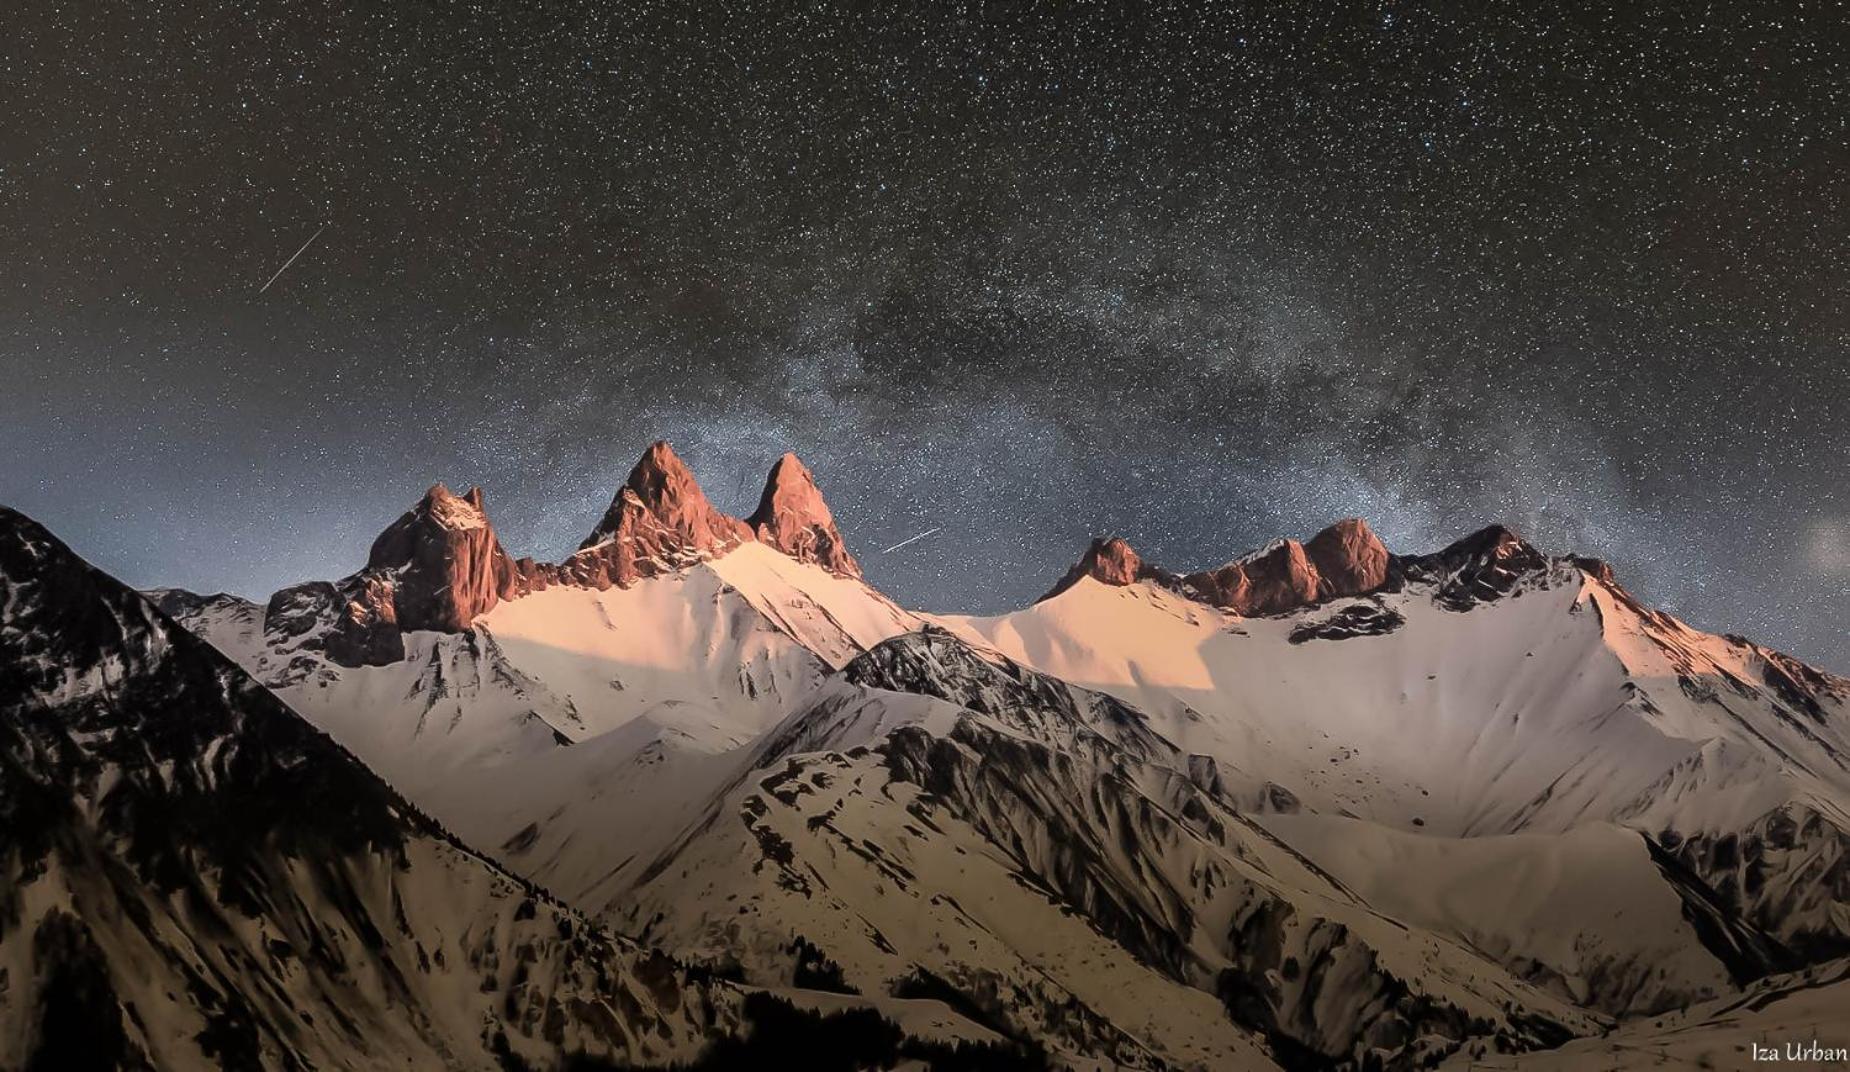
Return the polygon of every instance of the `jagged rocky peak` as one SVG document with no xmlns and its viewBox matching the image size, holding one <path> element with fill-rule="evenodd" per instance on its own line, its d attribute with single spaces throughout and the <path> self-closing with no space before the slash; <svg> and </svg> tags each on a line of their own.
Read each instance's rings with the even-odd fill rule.
<svg viewBox="0 0 1850 1072">
<path fill-rule="evenodd" d="M 439 482 L 414 506 L 377 537 L 369 555 L 367 571 L 389 574 L 395 621 L 402 630 L 466 631 L 475 617 L 518 592 L 521 576 L 490 525 L 479 486 L 459 497 Z"/>
<path fill-rule="evenodd" d="M 1436 597 L 1441 605 L 1454 609 L 1466 609 L 1478 603 L 1497 599 L 1515 589 L 1524 576 L 1548 568 L 1549 558 L 1504 525 L 1493 524 L 1464 537 L 1435 553 L 1398 560 L 1401 571 L 1408 579 L 1431 582 L 1438 586 Z"/>
<path fill-rule="evenodd" d="M 1500 524 L 1493 524 L 1459 539 L 1433 555 L 1423 556 L 1426 561 L 1435 561 L 1448 570 L 1472 572 L 1494 571 L 1502 573 L 1517 573 L 1544 568 L 1547 564 L 1547 557 L 1512 530 Z"/>
<path fill-rule="evenodd" d="M 626 534 L 625 522 L 633 522 L 640 514 L 644 520 L 686 537 L 693 544 L 735 544 L 749 537 L 744 524 L 714 508 L 686 464 L 666 441 L 656 441 L 645 451 L 632 470 L 598 526 L 582 546 L 588 547 Z"/>
<path fill-rule="evenodd" d="M 1504 525 L 1489 525 L 1433 553 L 1410 556 L 1393 555 L 1363 519 L 1351 518 L 1333 523 L 1305 542 L 1281 538 L 1214 569 L 1175 575 L 1142 559 L 1124 540 L 1114 537 L 1096 540 L 1044 599 L 1061 594 L 1084 577 L 1115 587 L 1150 581 L 1201 602 L 1246 616 L 1278 615 L 1325 601 L 1397 588 L 1408 581 L 1432 585 L 1439 604 L 1460 610 L 1515 590 L 1524 577 L 1549 570 L 1552 560 Z M 1609 566 L 1596 559 L 1570 557 L 1564 560 L 1594 579 L 1615 586 Z"/>
<path fill-rule="evenodd" d="M 1128 542 L 1119 537 L 1114 536 L 1094 541 L 1077 568 L 1104 583 L 1122 586 L 1135 582 L 1142 571 L 1142 560 Z"/>
<path fill-rule="evenodd" d="M 1317 597 L 1318 579 L 1301 543 L 1295 540 L 1281 539 L 1216 569 L 1194 573 L 1184 578 L 1184 589 L 1204 601 L 1244 615 L 1258 615 L 1278 613 L 1314 602 Z"/>
<path fill-rule="evenodd" d="M 1532 549 L 1515 531 L 1499 523 L 1494 523 L 1460 538 L 1440 551 L 1440 555 L 1449 559 L 1458 559 L 1488 554 L 1492 555 L 1506 554 L 1519 549 Z"/>
<path fill-rule="evenodd" d="M 1350 518 L 1337 522 L 1321 531 L 1305 545 L 1305 554 L 1317 573 L 1321 597 L 1328 598 L 1360 594 L 1380 587 L 1388 579 L 1390 555 L 1386 547 L 1365 521 L 1359 518 Z"/>
<path fill-rule="evenodd" d="M 841 534 L 811 472 L 794 453 L 784 453 L 771 470 L 758 506 L 747 522 L 759 540 L 798 560 L 815 564 L 839 575 L 857 578 L 861 576 L 860 567 L 846 547 Z"/>
<path fill-rule="evenodd" d="M 436 483 L 428 490 L 418 504 L 400 520 L 405 521 L 414 519 L 423 524 L 454 530 L 486 527 L 488 523 L 485 511 L 483 493 L 479 486 L 473 487 L 464 495 L 458 496 L 442 483 Z"/>
<path fill-rule="evenodd" d="M 1389 580 L 1392 556 L 1364 520 L 1347 518 L 1324 529 L 1306 543 L 1282 538 L 1220 567 L 1179 577 L 1146 562 L 1120 537 L 1097 539 L 1048 596 L 1058 595 L 1084 577 L 1118 587 L 1149 580 L 1179 590 L 1196 599 L 1246 616 L 1282 613 L 1326 599 L 1362 594 L 1383 587 Z"/>
<path fill-rule="evenodd" d="M 472 489 L 466 498 L 455 495 L 442 483 L 432 486 L 416 504 L 384 529 L 375 540 L 370 550 L 367 567 L 377 569 L 395 569 L 407 565 L 415 555 L 420 544 L 439 538 L 444 533 L 488 528 L 479 488 Z"/>
<path fill-rule="evenodd" d="M 397 616 L 392 582 L 379 572 L 363 571 L 337 582 L 311 581 L 285 588 L 272 594 L 263 613 L 264 634 L 274 643 L 294 643 L 306 650 L 324 652 L 332 662 L 344 666 L 385 665 L 403 659 L 404 647 Z"/>
<path fill-rule="evenodd" d="M 561 570 L 566 579 L 596 587 L 626 586 L 641 578 L 678 569 L 724 552 L 755 537 L 746 523 L 721 512 L 712 505 L 688 468 L 666 441 L 657 441 L 644 453 L 617 494 L 601 522 Z"/>
<path fill-rule="evenodd" d="M 1566 560 L 1592 578 L 1610 585 L 1617 585 L 1616 577 L 1611 565 L 1602 558 L 1579 555 L 1569 555 Z"/>
<path fill-rule="evenodd" d="M 773 468 L 759 508 L 749 523 L 719 511 L 707 498 L 689 468 L 666 442 L 655 442 L 635 464 L 598 526 L 575 554 L 558 565 L 508 555 L 489 520 L 479 486 L 460 496 L 439 482 L 376 538 L 363 569 L 341 580 L 308 582 L 274 593 L 263 613 L 265 633 L 346 666 L 383 665 L 403 658 L 403 632 L 422 630 L 461 633 L 501 602 L 561 584 L 607 588 L 682 569 L 758 539 L 792 557 L 858 580 L 860 573 L 809 470 L 788 454 Z M 174 607 L 182 612 L 197 609 L 176 600 Z"/>
<path fill-rule="evenodd" d="M 476 487 L 460 497 L 439 483 L 379 535 L 371 547 L 365 569 L 335 582 L 313 581 L 283 589 L 272 595 L 264 611 L 264 631 L 281 642 L 296 641 L 302 649 L 323 651 L 331 661 L 344 666 L 385 665 L 403 658 L 403 631 L 466 632 L 475 618 L 505 599 L 545 585 L 545 579 L 519 566 L 507 555 L 487 517 L 482 492 Z"/>
<path fill-rule="evenodd" d="M 1159 579 L 1159 572 L 1145 565 L 1140 556 L 1125 539 L 1115 536 L 1094 539 L 1080 559 L 1042 599 L 1049 599 L 1065 591 L 1083 579 L 1089 578 L 1103 584 L 1116 587 L 1128 586 L 1142 580 Z"/>
</svg>

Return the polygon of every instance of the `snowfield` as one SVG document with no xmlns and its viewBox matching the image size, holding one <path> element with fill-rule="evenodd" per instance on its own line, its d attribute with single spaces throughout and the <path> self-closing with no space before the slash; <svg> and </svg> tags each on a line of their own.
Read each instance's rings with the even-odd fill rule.
<svg viewBox="0 0 1850 1072">
<path fill-rule="evenodd" d="M 1716 1060 L 1734 1026 L 1808 1028 L 1843 988 L 1827 967 L 1850 952 L 1850 684 L 1741 639 L 1704 635 L 1641 605 L 1596 562 L 1546 558 L 1502 530 L 1487 530 L 1433 555 L 1388 559 L 1384 580 L 1357 595 L 1303 597 L 1279 614 L 1246 617 L 1211 602 L 1206 591 L 1109 546 L 1038 604 L 994 618 L 912 614 L 842 567 L 791 556 L 698 505 L 656 505 L 627 489 L 617 502 L 654 550 L 641 575 L 602 587 L 559 581 L 501 599 L 460 632 L 405 631 L 400 660 L 342 664 L 305 633 L 267 630 L 264 609 L 227 598 L 161 594 L 162 604 L 469 844 L 622 934 L 821 1008 L 875 1008 L 939 1037 L 1040 1046 L 1057 1066 L 1156 1068 L 1418 1067 L 1519 1053 L 1532 1062 L 1680 1047 Z M 1282 543 L 1238 560 L 1246 599 L 1278 569 L 1311 571 L 1298 545 Z M 1326 572 L 1287 576 L 1300 593 L 1345 573 L 1312 541 Z M 721 534 L 676 550 L 675 519 Z"/>
</svg>

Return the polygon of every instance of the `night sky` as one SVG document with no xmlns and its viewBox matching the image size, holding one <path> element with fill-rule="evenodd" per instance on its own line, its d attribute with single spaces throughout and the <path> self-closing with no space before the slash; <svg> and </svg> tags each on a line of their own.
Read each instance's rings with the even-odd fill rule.
<svg viewBox="0 0 1850 1072">
<path fill-rule="evenodd" d="M 1366 516 L 1397 550 L 1423 551 L 1498 519 L 1551 551 L 1606 555 L 1634 591 L 1706 628 L 1749 634 L 1844 672 L 1850 655 L 1850 26 L 1836 5 L 1585 5 L 1251 4 L 1196 11 L 1056 5 L 629 5 L 109 3 L 9 4 L 0 42 L 0 496 L 127 581 L 264 595 L 283 584 L 357 569 L 374 534 L 434 481 L 480 485 L 509 550 L 554 559 L 577 545 L 650 440 L 672 440 L 723 509 L 747 512 L 775 455 L 793 448 L 812 466 L 874 584 L 922 609 L 1000 611 L 1044 592 L 1094 535 L 1116 532 L 1171 569 L 1195 569 L 1348 514 Z M 323 225 L 326 230 L 266 292 L 263 283 Z M 880 549 L 938 525 L 942 531 L 887 555 Z"/>
</svg>

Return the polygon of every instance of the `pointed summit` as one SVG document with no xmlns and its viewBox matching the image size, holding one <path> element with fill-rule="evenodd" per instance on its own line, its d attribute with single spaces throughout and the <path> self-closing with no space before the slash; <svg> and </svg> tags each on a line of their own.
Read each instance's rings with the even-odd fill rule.
<svg viewBox="0 0 1850 1072">
<path fill-rule="evenodd" d="M 1500 524 L 1493 524 L 1459 539 L 1434 554 L 1421 557 L 1435 562 L 1454 573 L 1474 575 L 1488 571 L 1499 573 L 1515 573 L 1541 568 L 1546 565 L 1546 557 L 1514 531 Z"/>
<path fill-rule="evenodd" d="M 517 573 L 487 518 L 481 488 L 472 488 L 466 496 L 457 496 L 441 483 L 433 486 L 416 506 L 396 520 L 374 541 L 366 569 L 388 583 L 395 622 L 403 630 L 430 629 L 449 632 L 467 631 L 472 620 L 515 592 Z"/>
<path fill-rule="evenodd" d="M 1401 560 L 1401 571 L 1410 578 L 1431 581 L 1439 585 L 1438 597 L 1442 605 L 1455 610 L 1467 609 L 1475 604 L 1495 600 L 1515 589 L 1524 576 L 1547 568 L 1549 559 L 1509 528 L 1497 523 L 1468 535 L 1434 553 Z"/>
<path fill-rule="evenodd" d="M 814 563 L 838 575 L 856 578 L 861 576 L 860 567 L 848 550 L 811 472 L 794 453 L 785 453 L 774 465 L 769 475 L 757 509 L 747 521 L 759 540 L 800 561 Z"/>
<path fill-rule="evenodd" d="M 1379 588 L 1387 579 L 1390 556 L 1386 547 L 1363 519 L 1349 518 L 1335 523 L 1321 531 L 1305 545 L 1305 552 L 1319 578 L 1319 599 L 1356 595 Z"/>
<path fill-rule="evenodd" d="M 432 529 L 457 530 L 486 527 L 487 523 L 480 487 L 472 488 L 467 496 L 457 496 L 442 482 L 433 485 L 415 505 L 382 533 L 375 543 L 368 562 L 369 567 L 400 565 L 403 561 L 381 561 L 382 554 L 389 558 L 397 552 L 394 534 L 404 526 Z"/>
<path fill-rule="evenodd" d="M 596 587 L 627 586 L 639 578 L 678 569 L 705 558 L 713 557 L 754 538 L 746 524 L 714 508 L 683 461 L 665 441 L 657 441 L 641 456 L 603 518 L 575 555 L 560 567 L 566 579 Z"/>
<path fill-rule="evenodd" d="M 1108 586 L 1125 587 L 1146 579 L 1169 579 L 1161 571 L 1146 565 L 1128 542 L 1117 536 L 1093 539 L 1085 552 L 1054 587 L 1041 597 L 1041 601 L 1054 598 L 1087 578 Z"/>
<path fill-rule="evenodd" d="M 1131 584 L 1138 578 L 1143 569 L 1142 559 L 1127 541 L 1116 536 L 1094 541 L 1076 568 L 1105 583 L 1120 586 Z"/>
<path fill-rule="evenodd" d="M 719 544 L 736 545 L 741 539 L 743 524 L 713 508 L 691 471 L 666 441 L 656 441 L 643 453 L 597 527 L 581 546 L 583 550 L 623 534 L 626 521 L 634 525 L 640 514 L 653 524 L 685 538 L 690 545 Z"/>
</svg>

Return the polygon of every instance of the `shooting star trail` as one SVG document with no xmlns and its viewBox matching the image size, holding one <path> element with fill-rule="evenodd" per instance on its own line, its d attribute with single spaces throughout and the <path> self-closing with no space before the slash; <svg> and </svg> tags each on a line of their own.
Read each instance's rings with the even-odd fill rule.
<svg viewBox="0 0 1850 1072">
<path fill-rule="evenodd" d="M 266 291 L 314 242 L 326 228 L 328 224 L 324 223 L 278 270 L 259 290 L 260 295 Z"/>
<path fill-rule="evenodd" d="M 883 550 L 881 554 L 887 554 L 923 539 L 941 530 L 942 526 L 938 526 L 909 538 Z"/>
</svg>

